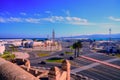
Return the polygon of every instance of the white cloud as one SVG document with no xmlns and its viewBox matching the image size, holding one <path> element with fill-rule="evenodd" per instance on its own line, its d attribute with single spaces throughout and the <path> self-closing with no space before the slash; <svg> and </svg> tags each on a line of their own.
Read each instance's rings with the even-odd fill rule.
<svg viewBox="0 0 120 80">
<path fill-rule="evenodd" d="M 56 21 L 52 18 L 42 18 L 42 21 L 46 21 L 54 23 Z"/>
<path fill-rule="evenodd" d="M 11 22 L 22 22 L 22 19 L 21 18 L 9 17 L 11 18 L 7 18 L 6 21 Z"/>
<path fill-rule="evenodd" d="M 26 15 L 28 15 L 24 12 L 19 13 L 24 16 Z"/>
<path fill-rule="evenodd" d="M 57 22 L 55 23 L 63 23 L 67 24 L 80 25 L 96 25 L 92 23 L 89 23 L 87 19 L 83 19 L 78 17 L 70 17 L 56 16 L 52 16 L 48 18 L 44 18 L 41 20 L 46 21 L 48 21 L 53 23 Z"/>
<path fill-rule="evenodd" d="M 1 17 L 0 19 L 0 23 L 4 23 L 13 22 L 22 22 L 35 23 L 40 23 L 40 19 L 34 18 L 18 18 L 14 17 L 4 18 Z"/>
<path fill-rule="evenodd" d="M 66 20 L 70 21 L 83 22 L 87 22 L 87 19 L 83 19 L 78 17 L 66 17 Z"/>
<path fill-rule="evenodd" d="M 109 20 L 118 21 L 119 23 L 120 19 L 120 18 L 116 18 L 112 16 L 111 16 L 107 18 L 111 19 Z"/>
<path fill-rule="evenodd" d="M 0 19 L 0 23 L 5 23 L 6 22 L 5 19 L 1 18 Z"/>
<path fill-rule="evenodd" d="M 52 17 L 40 18 L 19 18 L 15 17 L 3 18 L 1 16 L 0 21 L 1 23 L 5 22 L 3 23 L 8 22 L 21 22 L 34 23 L 45 23 L 46 21 L 52 23 L 61 23 L 66 24 L 79 25 L 95 25 L 93 23 L 89 23 L 87 19 L 83 19 L 78 17 L 70 17 L 66 16 L 68 17 L 58 16 L 50 16 Z"/>
<path fill-rule="evenodd" d="M 25 21 L 31 23 L 40 23 L 40 19 L 34 18 L 26 18 Z"/>
<path fill-rule="evenodd" d="M 11 22 L 21 22 L 24 21 L 20 18 L 11 17 L 7 18 L 2 18 L 1 16 L 0 21 L 0 23 L 4 23 Z"/>
<path fill-rule="evenodd" d="M 65 17 L 67 23 L 77 25 L 92 25 L 90 22 L 89 24 L 87 19 L 83 19 L 78 17 Z"/>
<path fill-rule="evenodd" d="M 53 19 L 57 21 L 63 21 L 64 19 L 64 17 L 60 16 L 52 16 L 52 20 Z"/>
<path fill-rule="evenodd" d="M 20 17 L 7 17 L 9 18 L 0 17 L 0 23 L 15 22 L 21 22 L 25 23 L 23 22 L 32 23 L 47 23 L 45 22 L 56 23 L 68 24 L 79 25 L 93 25 L 93 23 L 89 23 L 87 19 L 82 18 L 78 17 L 70 16 L 70 11 L 68 10 L 64 10 L 64 11 L 66 15 L 67 16 L 53 16 L 51 11 L 45 11 L 45 13 L 49 14 L 49 17 L 44 17 L 40 18 L 40 14 L 36 13 L 32 15 L 34 15 L 34 17 L 29 17 L 27 19 L 27 16 L 28 16 L 27 13 L 23 12 L 20 13 L 20 15 L 24 15 L 24 16 L 27 15 L 26 17 L 26 18 Z M 36 16 L 38 17 L 35 17 Z"/>
<path fill-rule="evenodd" d="M 60 22 L 64 20 L 64 17 L 60 16 L 52 16 L 50 17 L 41 19 L 44 21 L 48 21 L 53 23 L 56 22 Z"/>
</svg>

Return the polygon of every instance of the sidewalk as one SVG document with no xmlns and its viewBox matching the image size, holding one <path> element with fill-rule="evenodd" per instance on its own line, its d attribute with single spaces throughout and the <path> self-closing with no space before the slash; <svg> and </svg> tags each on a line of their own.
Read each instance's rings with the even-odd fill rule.
<svg viewBox="0 0 120 80">
<path fill-rule="evenodd" d="M 78 72 L 89 69 L 90 68 L 97 66 L 101 64 L 107 65 L 115 68 L 120 69 L 120 66 L 114 65 L 107 62 L 111 62 L 119 60 L 118 58 L 114 59 L 111 59 L 102 61 L 94 59 L 89 57 L 83 56 L 80 57 L 93 61 L 94 61 L 96 62 L 85 66 L 79 67 L 71 70 L 71 73 L 75 73 Z"/>
<path fill-rule="evenodd" d="M 112 62 L 120 59 L 116 58 L 117 59 L 111 59 L 103 61 L 102 61 L 92 58 L 84 56 L 81 56 L 81 57 L 89 60 L 94 61 L 98 63 L 99 63 L 109 66 L 119 69 L 120 69 L 120 66 L 118 66 L 107 62 Z"/>
<path fill-rule="evenodd" d="M 23 58 L 24 59 L 29 58 L 29 54 L 24 52 L 12 52 L 12 54 L 15 54 L 15 58 Z"/>
</svg>

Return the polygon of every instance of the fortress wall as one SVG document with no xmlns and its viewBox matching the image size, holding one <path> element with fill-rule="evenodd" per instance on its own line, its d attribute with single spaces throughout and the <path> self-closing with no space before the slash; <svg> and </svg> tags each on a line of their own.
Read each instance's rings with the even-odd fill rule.
<svg viewBox="0 0 120 80">
<path fill-rule="evenodd" d="M 0 59 L 0 80 L 39 80 L 39 79 L 35 77 L 21 68 L 18 66 L 12 63 L 1 58 Z"/>
</svg>

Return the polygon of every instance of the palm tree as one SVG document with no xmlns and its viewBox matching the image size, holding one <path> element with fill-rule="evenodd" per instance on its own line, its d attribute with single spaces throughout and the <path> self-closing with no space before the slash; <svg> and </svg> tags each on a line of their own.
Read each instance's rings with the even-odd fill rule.
<svg viewBox="0 0 120 80">
<path fill-rule="evenodd" d="M 26 41 L 26 39 L 22 39 L 22 41 L 21 45 L 24 46 L 24 41 Z"/>
<path fill-rule="evenodd" d="M 78 41 L 77 44 L 77 57 L 79 57 L 80 51 L 81 47 L 82 49 L 82 45 L 81 41 Z"/>
<path fill-rule="evenodd" d="M 76 59 L 77 55 L 77 49 L 76 51 L 77 47 L 77 43 L 75 42 L 73 45 L 73 49 L 75 49 L 74 52 L 74 56 Z"/>
<path fill-rule="evenodd" d="M 78 41 L 73 44 L 73 49 L 75 49 L 74 56 L 75 57 L 79 57 L 80 49 L 81 47 L 82 49 L 82 46 L 81 41 Z"/>
</svg>

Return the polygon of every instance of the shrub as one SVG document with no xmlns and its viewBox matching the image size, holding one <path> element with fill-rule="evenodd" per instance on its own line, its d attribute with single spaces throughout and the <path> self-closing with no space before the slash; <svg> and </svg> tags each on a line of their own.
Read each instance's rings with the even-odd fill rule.
<svg viewBox="0 0 120 80">
<path fill-rule="evenodd" d="M 69 60 L 73 60 L 74 59 L 71 55 L 71 57 L 69 57 Z"/>
<path fill-rule="evenodd" d="M 61 53 L 60 56 L 64 56 L 64 53 Z"/>
<path fill-rule="evenodd" d="M 40 58 L 41 57 L 49 56 L 51 54 L 47 53 L 39 53 L 37 54 Z"/>
<path fill-rule="evenodd" d="M 61 63 L 63 60 L 63 58 L 55 57 L 45 60 L 48 62 L 52 62 Z"/>
<path fill-rule="evenodd" d="M 11 52 L 5 51 L 3 55 L 1 55 L 1 57 L 7 60 L 10 60 L 15 58 L 15 55 L 10 53 Z"/>
</svg>

